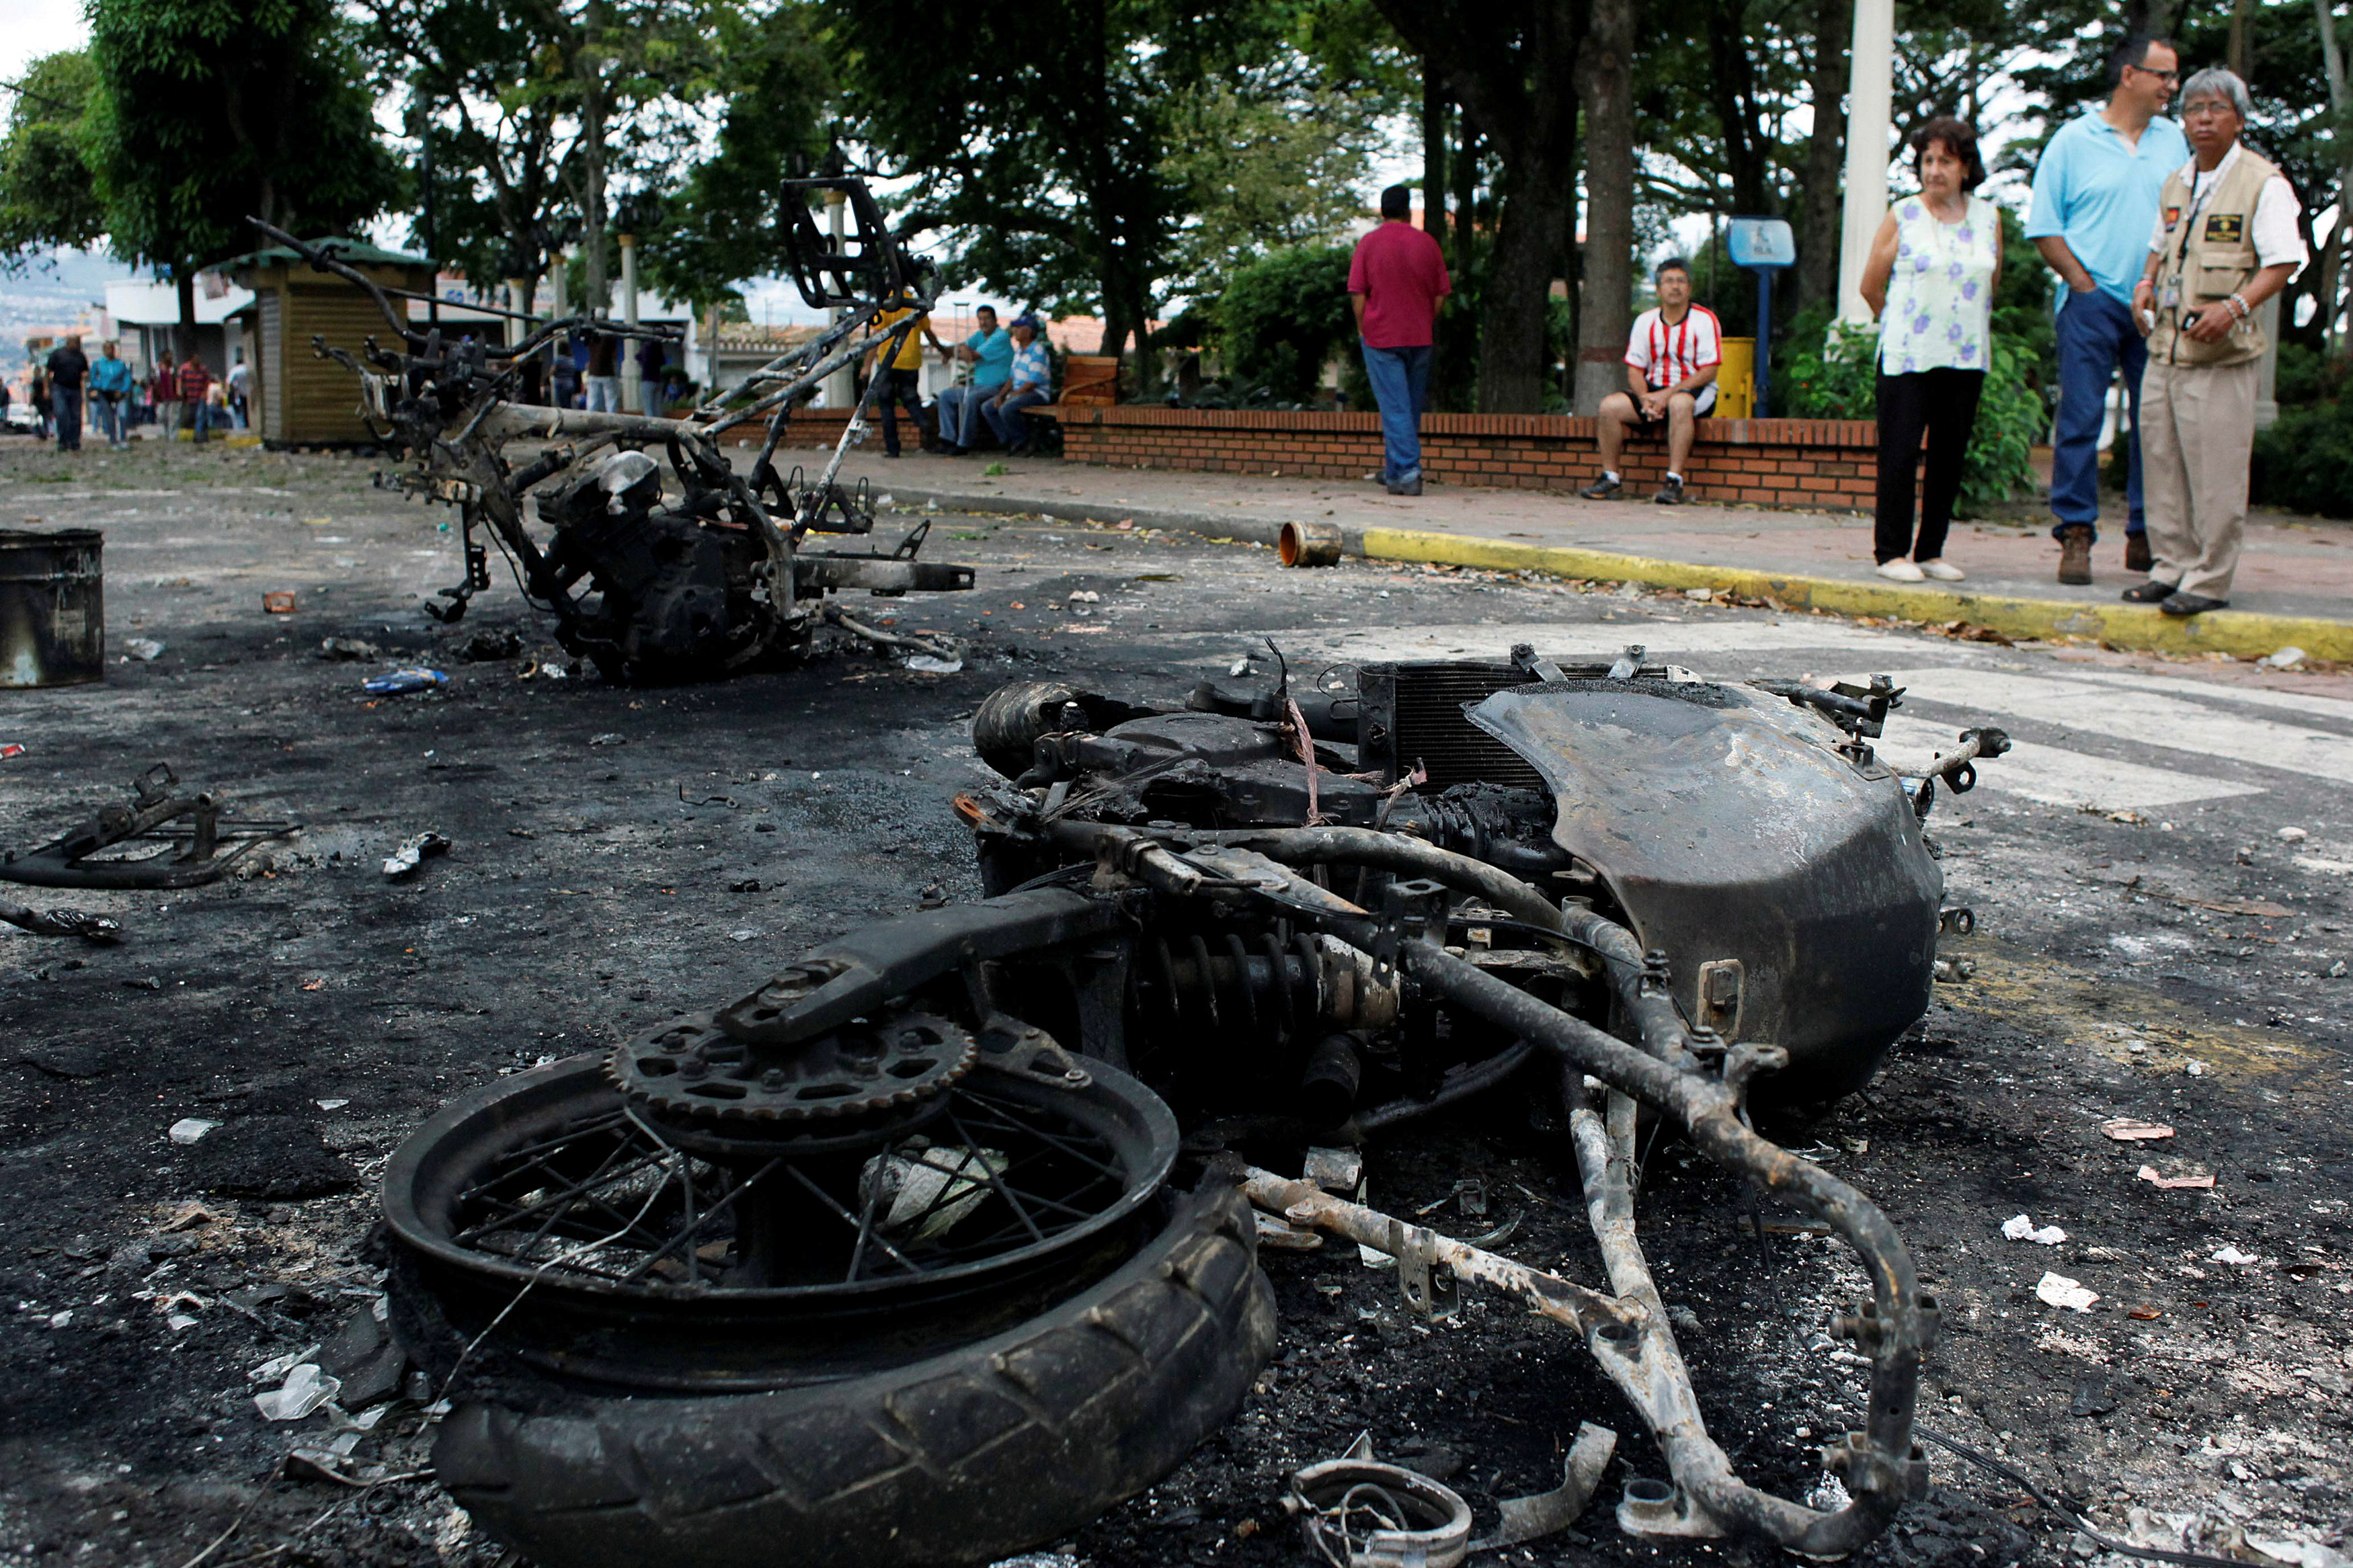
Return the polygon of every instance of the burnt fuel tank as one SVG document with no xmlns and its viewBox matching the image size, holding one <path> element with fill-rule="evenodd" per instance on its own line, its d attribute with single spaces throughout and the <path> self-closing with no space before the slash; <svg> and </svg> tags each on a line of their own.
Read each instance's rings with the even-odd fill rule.
<svg viewBox="0 0 2353 1568">
<path fill-rule="evenodd" d="M 1830 1100 L 1862 1086 L 1893 1043 L 1925 1012 L 1931 993 L 1942 878 L 1898 781 L 1886 764 L 1841 753 L 1836 728 L 1776 696 L 1713 681 L 1573 679 L 1503 690 L 1463 708 L 1470 721 L 1533 765 L 1555 795 L 1554 841 L 1598 870 L 1646 947 L 1668 953 L 1676 999 L 1692 1020 L 1712 1022 L 1730 1040 L 1778 1044 L 1788 1052 L 1788 1068 L 1757 1086 L 1760 1100 L 1799 1104 Z"/>
</svg>

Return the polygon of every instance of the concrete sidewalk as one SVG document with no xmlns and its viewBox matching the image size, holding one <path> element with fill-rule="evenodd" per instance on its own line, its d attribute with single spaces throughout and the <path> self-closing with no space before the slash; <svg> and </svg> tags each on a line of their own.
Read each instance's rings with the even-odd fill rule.
<svg viewBox="0 0 2353 1568">
<path fill-rule="evenodd" d="M 2182 620 L 2119 602 L 2118 593 L 2142 579 L 2123 570 L 2122 510 L 2095 550 L 2094 585 L 2070 589 L 2055 583 L 2057 551 L 2045 521 L 1957 523 L 1945 557 L 1970 574 L 1961 584 L 1896 584 L 1874 574 L 1868 517 L 1695 503 L 1678 509 L 1517 490 L 1432 487 L 1421 498 L 1390 498 L 1377 484 L 1090 467 L 1045 458 L 882 457 L 878 450 L 853 450 L 844 466 L 845 483 L 861 477 L 903 507 L 934 503 L 944 510 L 1030 513 L 1272 543 L 1286 521 L 1339 523 L 1349 552 L 1378 559 L 1435 562 L 1730 592 L 1798 606 L 1927 623 L 1964 620 L 2017 637 L 2086 636 L 2124 647 L 2264 656 L 2291 644 L 2317 658 L 2353 659 L 2353 526 L 2264 512 L 2251 518 L 2230 610 Z M 823 461 L 816 453 L 789 453 L 809 468 Z"/>
</svg>

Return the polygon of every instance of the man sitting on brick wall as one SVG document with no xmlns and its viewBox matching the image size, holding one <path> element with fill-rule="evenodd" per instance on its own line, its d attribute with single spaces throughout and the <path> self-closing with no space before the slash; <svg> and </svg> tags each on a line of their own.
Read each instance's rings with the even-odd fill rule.
<svg viewBox="0 0 2353 1568">
<path fill-rule="evenodd" d="M 1616 498 L 1622 489 L 1618 465 L 1628 426 L 1650 430 L 1663 425 L 1668 437 L 1669 460 L 1663 484 L 1651 499 L 1660 504 L 1681 504 L 1685 500 L 1683 469 L 1693 446 L 1696 419 L 1715 407 L 1723 342 L 1719 321 L 1710 310 L 1691 303 L 1692 286 L 1688 264 L 1679 257 L 1661 263 L 1653 277 L 1659 305 L 1635 319 L 1625 356 L 1629 392 L 1612 394 L 1602 402 L 1597 422 L 1603 474 L 1578 493 L 1588 499 Z"/>
</svg>

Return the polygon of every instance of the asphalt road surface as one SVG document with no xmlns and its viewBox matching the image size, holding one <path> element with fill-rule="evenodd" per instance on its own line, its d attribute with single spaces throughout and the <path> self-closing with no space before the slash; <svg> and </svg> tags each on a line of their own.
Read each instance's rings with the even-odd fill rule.
<svg viewBox="0 0 2353 1568">
<path fill-rule="evenodd" d="M 1974 977 L 1951 984 L 1877 1084 L 1810 1127 L 1785 1131 L 1888 1209 L 1941 1299 L 1947 1331 L 1923 1382 L 1923 1421 L 2068 1496 L 2111 1535 L 2326 1568 L 2345 1547 L 2353 1404 L 2346 997 L 2352 994 L 2353 679 L 2057 647 L 2015 647 L 1621 589 L 1361 563 L 1285 574 L 1266 551 L 1040 521 L 936 517 L 927 554 L 980 566 L 977 592 L 870 605 L 897 626 L 965 638 L 965 668 L 942 677 L 831 644 L 804 668 L 695 688 L 629 690 L 544 671 L 560 654 L 503 575 L 461 627 L 430 625 L 417 601 L 460 574 L 441 511 L 372 491 L 369 460 L 153 447 L 72 459 L 0 447 L 0 519 L 105 528 L 110 634 L 163 642 L 158 658 L 110 661 L 105 684 L 1 694 L 0 847 L 42 842 L 160 760 L 248 816 L 297 817 L 302 835 L 235 880 L 167 895 L 31 894 L 119 918 L 129 940 L 109 950 L 0 932 L 0 1563 L 184 1564 L 235 1523 L 206 1568 L 259 1561 L 490 1565 L 501 1554 L 424 1479 L 359 1489 L 276 1475 L 290 1444 L 333 1439 L 334 1417 L 262 1421 L 248 1371 L 364 1317 L 381 1279 L 368 1184 L 408 1128 L 459 1089 L 744 993 L 796 950 L 864 921 L 978 891 L 947 795 L 976 776 L 966 721 L 1000 681 L 1048 676 L 1164 698 L 1274 643 L 1298 670 L 1409 655 L 1610 655 L 1630 642 L 1710 675 L 1891 674 L 1909 691 L 1884 750 L 1915 763 L 1963 727 L 1999 723 L 2020 743 L 1932 819 L 1954 902 L 1975 909 Z M 1241 1415 L 1166 1482 L 1055 1549 L 1097 1565 L 1309 1561 L 1279 1502 L 1285 1473 L 1370 1431 L 1378 1453 L 1447 1477 L 1480 1509 L 1553 1484 L 1581 1420 L 1617 1426 L 1620 1454 L 1580 1531 L 1505 1554 L 1509 1562 L 1772 1561 L 1756 1546 L 1633 1542 L 1609 1521 L 1620 1486 L 1662 1468 L 1631 1416 L 1560 1331 L 1486 1300 L 1432 1330 L 1404 1316 L 1391 1275 L 1334 1250 L 1267 1258 L 1283 1316 L 1278 1355 Z M 1862 1372 L 1823 1331 L 1862 1290 L 1841 1254 L 1768 1208 L 1758 1237 L 1738 1185 L 1672 1153 L 1645 1186 L 1645 1228 L 1712 1426 L 1750 1479 L 1802 1498 L 1823 1480 L 1813 1450 L 1858 1419 Z M 1558 1128 L 1516 1096 L 1373 1146 L 1370 1201 L 1464 1234 L 1519 1215 L 1504 1252 L 1599 1280 Z M 2060 1560 L 2073 1532 L 2013 1482 L 1935 1452 L 1935 1489 L 1863 1561 L 1964 1565 Z M 401 1403 L 338 1461 L 360 1475 L 399 1477 L 425 1464 L 424 1417 Z M 447 669 L 441 691 L 370 698 L 360 679 L 396 661 Z M 455 847 L 401 883 L 378 869 L 397 841 L 433 829 Z M 522 655 L 470 663 L 462 647 L 483 629 L 522 633 Z M 2083 1313 L 2037 1298 L 2046 1270 L 2097 1293 Z M 2101 1131 L 2115 1117 L 2170 1125 L 2169 1139 L 2118 1143 Z M 374 662 L 319 658 L 329 636 L 378 643 Z M 1450 1194 L 1482 1175 L 1495 1214 L 1462 1215 Z M 2005 1240 L 2018 1214 L 2064 1242 Z M 218 1124 L 187 1145 L 167 1135 L 185 1118 Z"/>
</svg>

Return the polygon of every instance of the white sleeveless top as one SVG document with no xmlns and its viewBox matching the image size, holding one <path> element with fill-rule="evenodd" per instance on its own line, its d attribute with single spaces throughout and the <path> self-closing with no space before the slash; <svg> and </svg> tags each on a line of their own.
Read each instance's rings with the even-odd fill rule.
<svg viewBox="0 0 2353 1568">
<path fill-rule="evenodd" d="M 1883 373 L 1893 375 L 1947 367 L 1982 372 L 1989 367 L 1992 287 L 2000 228 L 1999 213 L 1989 200 L 1970 195 L 1962 221 L 1948 225 L 1936 218 L 1921 197 L 1915 195 L 1895 205 L 1898 247 L 1881 323 L 1880 361 Z"/>
</svg>

